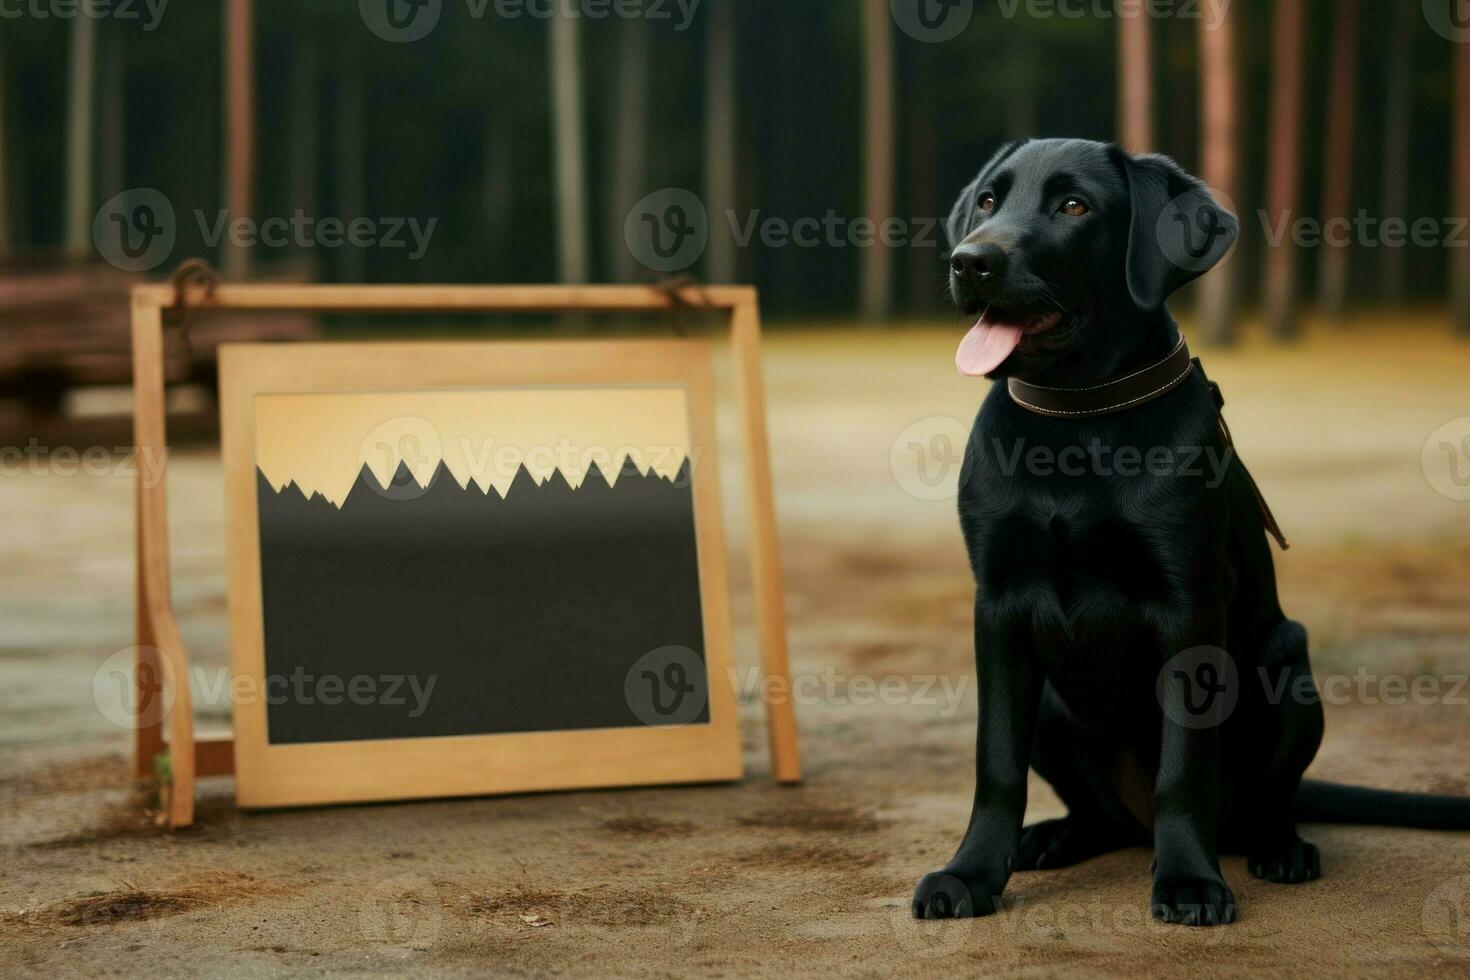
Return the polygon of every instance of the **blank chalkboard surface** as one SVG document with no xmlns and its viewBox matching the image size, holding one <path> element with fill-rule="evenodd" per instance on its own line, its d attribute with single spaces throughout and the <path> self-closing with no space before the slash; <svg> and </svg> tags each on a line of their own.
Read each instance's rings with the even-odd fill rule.
<svg viewBox="0 0 1470 980">
<path fill-rule="evenodd" d="M 222 407 L 230 529 L 232 664 L 243 682 L 235 704 L 237 791 L 243 806 L 738 778 L 740 761 L 729 653 L 729 622 L 714 446 L 708 348 L 697 341 L 627 342 L 239 345 L 221 352 Z"/>
</svg>

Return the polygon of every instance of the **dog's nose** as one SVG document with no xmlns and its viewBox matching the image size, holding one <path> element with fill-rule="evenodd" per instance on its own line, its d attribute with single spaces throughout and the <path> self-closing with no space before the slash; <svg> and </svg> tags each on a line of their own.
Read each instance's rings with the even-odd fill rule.
<svg viewBox="0 0 1470 980">
<path fill-rule="evenodd" d="M 968 276 L 980 281 L 992 281 L 998 278 L 1003 271 L 1006 263 L 1006 252 L 1000 247 L 993 244 L 970 244 L 961 246 L 954 251 L 951 257 L 951 267 L 954 273 L 961 276 Z"/>
</svg>

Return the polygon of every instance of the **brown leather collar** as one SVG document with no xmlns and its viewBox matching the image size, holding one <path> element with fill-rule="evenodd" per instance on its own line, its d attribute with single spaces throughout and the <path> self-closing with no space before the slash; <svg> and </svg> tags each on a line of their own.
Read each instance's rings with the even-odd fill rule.
<svg viewBox="0 0 1470 980">
<path fill-rule="evenodd" d="M 1183 383 L 1196 366 L 1182 337 L 1173 351 L 1164 358 L 1138 370 L 1102 384 L 1084 388 L 1057 388 L 1032 384 L 1013 378 L 1007 380 L 1008 392 L 1013 402 L 1033 412 L 1047 416 L 1079 418 L 1101 416 L 1140 405 L 1159 397 Z"/>
<path fill-rule="evenodd" d="M 1200 362 L 1192 357 L 1182 336 L 1177 346 L 1164 358 L 1136 371 L 1100 385 L 1082 388 L 1059 388 L 1035 385 L 1012 378 L 1007 381 L 1008 394 L 1014 403 L 1032 412 L 1051 417 L 1082 418 L 1106 415 L 1145 404 L 1178 387 L 1193 373 L 1198 372 L 1210 389 L 1216 404 L 1218 424 L 1225 448 L 1234 453 L 1233 439 L 1222 413 L 1224 399 L 1218 385 L 1208 379 Z M 1241 467 L 1254 495 L 1266 530 L 1277 542 L 1283 551 L 1289 549 L 1289 544 L 1259 488 L 1242 462 Z"/>
</svg>

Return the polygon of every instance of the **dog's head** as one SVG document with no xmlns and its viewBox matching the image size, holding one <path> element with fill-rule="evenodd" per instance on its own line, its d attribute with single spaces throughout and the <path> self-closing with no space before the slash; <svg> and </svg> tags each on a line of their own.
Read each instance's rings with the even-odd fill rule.
<svg viewBox="0 0 1470 980">
<path fill-rule="evenodd" d="M 1239 232 L 1236 217 L 1219 204 L 1206 186 L 1163 155 L 1132 156 L 1113 145 L 1083 140 L 1039 140 L 1007 144 L 960 195 L 946 226 L 951 246 L 950 283 L 954 300 L 964 313 L 980 318 L 960 346 L 956 362 L 962 372 L 973 376 L 1054 376 L 1050 369 L 1063 360 L 1083 369 L 1109 366 L 1142 341 L 1141 334 L 1170 322 L 1162 307 L 1171 293 L 1214 266 L 1229 252 Z"/>
</svg>

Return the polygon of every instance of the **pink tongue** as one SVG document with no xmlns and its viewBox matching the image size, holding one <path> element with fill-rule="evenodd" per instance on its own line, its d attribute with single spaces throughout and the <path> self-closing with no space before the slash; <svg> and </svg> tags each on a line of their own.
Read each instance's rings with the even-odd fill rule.
<svg viewBox="0 0 1470 980">
<path fill-rule="evenodd" d="M 956 354 L 956 365 L 961 374 L 972 377 L 982 377 L 989 374 L 1001 365 L 1022 340 L 1023 326 L 989 320 L 987 313 L 973 326 L 962 341 Z"/>
</svg>

